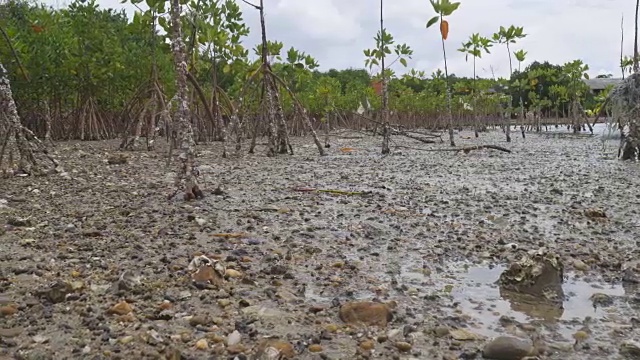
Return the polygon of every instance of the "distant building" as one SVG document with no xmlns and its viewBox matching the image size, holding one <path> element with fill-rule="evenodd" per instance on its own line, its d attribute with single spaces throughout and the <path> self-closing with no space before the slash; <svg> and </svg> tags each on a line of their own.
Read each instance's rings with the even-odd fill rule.
<svg viewBox="0 0 640 360">
<path fill-rule="evenodd" d="M 594 78 L 590 79 L 584 79 L 583 81 L 590 87 L 591 91 L 594 95 L 597 95 L 604 90 L 609 86 L 615 86 L 622 82 L 622 78 Z"/>
</svg>

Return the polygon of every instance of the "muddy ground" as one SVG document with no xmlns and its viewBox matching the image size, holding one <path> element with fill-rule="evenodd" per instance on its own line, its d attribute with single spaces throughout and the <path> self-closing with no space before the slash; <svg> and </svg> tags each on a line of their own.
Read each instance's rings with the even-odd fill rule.
<svg viewBox="0 0 640 360">
<path fill-rule="evenodd" d="M 191 203 L 165 199 L 174 179 L 165 166 L 165 150 L 126 152 L 126 164 L 108 164 L 108 158 L 117 153 L 117 142 L 65 142 L 55 145 L 65 173 L 45 177 L 0 179 L 0 359 L 234 359 L 286 357 L 300 359 L 481 359 L 484 347 L 500 334 L 522 338 L 533 345 L 540 359 L 637 359 L 640 355 L 640 295 L 631 261 L 640 258 L 640 166 L 615 160 L 615 143 L 610 143 L 604 154 L 598 137 L 531 135 L 507 145 L 501 132 L 495 131 L 474 139 L 470 133 L 455 134 L 460 145 L 497 144 L 514 151 L 428 152 L 420 149 L 448 149 L 447 143 L 428 145 L 395 136 L 393 155 L 379 156 L 380 139 L 354 133 L 335 135 L 328 156 L 319 157 L 310 139 L 294 139 L 295 156 L 265 157 L 265 146 L 241 158 L 221 159 L 219 144 L 199 146 L 199 163 L 205 199 Z M 559 256 L 564 264 L 564 307 L 555 307 L 506 296 L 495 283 L 503 269 L 524 254 L 542 248 Z M 390 323 L 372 326 L 344 322 L 339 316 L 339 306 L 364 299 L 380 302 L 394 314 Z M 194 283 L 190 260 L 205 254 L 226 277 L 222 282 L 212 273 Z M 502 348 L 504 359 L 521 359 Z"/>
</svg>

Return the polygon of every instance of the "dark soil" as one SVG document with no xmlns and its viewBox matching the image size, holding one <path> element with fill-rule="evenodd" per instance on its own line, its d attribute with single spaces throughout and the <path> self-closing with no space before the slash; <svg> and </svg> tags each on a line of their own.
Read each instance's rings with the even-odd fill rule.
<svg viewBox="0 0 640 360">
<path fill-rule="evenodd" d="M 640 294 L 632 282 L 638 279 L 634 261 L 640 258 L 640 166 L 602 154 L 602 144 L 597 138 L 575 137 L 550 138 L 531 134 L 508 145 L 502 133 L 490 132 L 475 140 L 471 132 L 456 135 L 461 146 L 496 144 L 514 151 L 426 152 L 424 144 L 394 136 L 395 151 L 389 156 L 380 156 L 380 139 L 358 134 L 334 138 L 328 156 L 319 157 L 310 139 L 294 139 L 295 156 L 265 157 L 263 145 L 252 155 L 222 160 L 219 143 L 198 147 L 204 200 L 185 202 L 179 196 L 168 202 L 167 195 L 173 190 L 173 165 L 166 169 L 166 148 L 150 152 L 126 152 L 125 164 L 109 164 L 108 158 L 119 153 L 116 142 L 57 142 L 56 149 L 65 173 L 48 176 L 0 179 L 0 358 L 31 359 L 252 359 L 266 337 L 277 337 L 292 346 L 296 359 L 477 359 L 492 336 L 507 335 L 533 339 L 541 359 L 632 359 L 640 333 Z M 523 254 L 543 248 L 558 255 L 565 265 L 565 308 L 548 307 L 506 296 L 494 285 L 502 269 Z M 393 320 L 385 326 L 346 325 L 338 315 L 340 304 L 359 300 L 396 301 Z M 188 265 L 195 256 L 203 254 L 231 270 L 221 286 L 194 283 Z M 261 359 L 278 358 L 263 351 Z M 448 149 L 447 142 L 429 148 Z"/>
</svg>

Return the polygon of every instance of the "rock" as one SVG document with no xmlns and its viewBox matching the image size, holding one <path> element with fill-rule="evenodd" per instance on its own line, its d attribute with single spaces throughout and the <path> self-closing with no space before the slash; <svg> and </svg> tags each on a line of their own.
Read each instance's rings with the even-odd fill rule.
<svg viewBox="0 0 640 360">
<path fill-rule="evenodd" d="M 203 338 L 203 339 L 198 340 L 195 345 L 196 349 L 201 350 L 205 350 L 209 348 L 209 346 L 207 340 Z"/>
<path fill-rule="evenodd" d="M 246 307 L 242 308 L 241 312 L 245 315 L 250 316 L 254 316 L 260 318 L 274 318 L 276 317 L 284 319 L 289 318 L 290 314 L 276 309 L 270 308 L 260 305 L 253 305 Z"/>
<path fill-rule="evenodd" d="M 564 293 L 562 288 L 564 267 L 558 256 L 544 251 L 539 251 L 531 255 L 526 255 L 519 261 L 513 263 L 500 275 L 499 282 L 500 290 L 530 295 L 539 299 L 548 301 L 552 303 L 562 303 L 564 297 Z"/>
<path fill-rule="evenodd" d="M 433 329 L 433 331 L 436 337 L 443 337 L 449 335 L 450 331 L 450 329 L 446 326 L 439 326 Z"/>
<path fill-rule="evenodd" d="M 218 298 L 217 303 L 220 307 L 224 308 L 230 305 L 231 304 L 231 300 L 227 299 L 219 299 Z"/>
<path fill-rule="evenodd" d="M 590 296 L 590 300 L 592 301 L 594 307 L 606 307 L 610 306 L 614 304 L 614 301 L 612 297 L 606 294 L 602 293 L 595 293 Z"/>
<path fill-rule="evenodd" d="M 225 273 L 225 277 L 230 278 L 238 278 L 242 277 L 242 273 L 241 272 L 234 269 L 226 269 Z"/>
<path fill-rule="evenodd" d="M 118 290 L 127 291 L 131 291 L 142 283 L 140 276 L 136 275 L 133 271 L 129 270 L 124 270 L 119 277 L 119 278 L 115 284 L 115 288 Z"/>
<path fill-rule="evenodd" d="M 0 316 L 9 316 L 13 315 L 18 312 L 18 309 L 16 305 L 13 304 L 9 305 L 0 307 Z"/>
<path fill-rule="evenodd" d="M 607 216 L 604 210 L 597 208 L 590 208 L 585 210 L 585 216 L 586 216 L 591 219 L 594 219 L 607 218 Z"/>
<path fill-rule="evenodd" d="M 35 343 L 39 344 L 43 344 L 48 342 L 49 340 L 49 338 L 42 335 L 37 335 L 32 338 Z"/>
<path fill-rule="evenodd" d="M 218 271 L 212 266 L 207 264 L 202 266 L 192 275 L 192 279 L 194 283 L 199 284 L 219 286 L 223 285 L 224 281 L 223 274 L 224 276 L 224 271 L 222 274 Z"/>
<path fill-rule="evenodd" d="M 234 355 L 243 353 L 246 349 L 245 348 L 242 344 L 234 344 L 236 345 L 231 345 L 226 348 L 228 353 Z"/>
<path fill-rule="evenodd" d="M 385 303 L 365 301 L 363 302 L 349 302 L 344 304 L 340 307 L 339 314 L 340 319 L 346 323 L 352 325 L 380 326 L 384 327 L 393 318 L 392 309 L 392 305 Z"/>
<path fill-rule="evenodd" d="M 0 328 L 0 338 L 12 338 L 18 336 L 24 332 L 24 329 L 20 327 L 17 327 L 13 328 Z"/>
<path fill-rule="evenodd" d="M 619 351 L 621 355 L 628 359 L 632 359 L 635 360 L 640 359 L 640 343 L 630 340 L 624 340 L 620 346 Z"/>
<path fill-rule="evenodd" d="M 532 342 L 526 340 L 508 336 L 501 336 L 494 339 L 485 345 L 482 354 L 484 359 L 501 360 L 519 360 L 533 353 L 535 350 Z"/>
<path fill-rule="evenodd" d="M 635 260 L 626 262 L 622 265 L 622 269 L 623 275 L 622 280 L 624 283 L 635 284 L 640 284 L 640 260 Z"/>
<path fill-rule="evenodd" d="M 70 294 L 73 290 L 70 284 L 66 282 L 62 281 L 57 281 L 38 291 L 37 292 L 38 295 L 45 298 L 53 303 L 60 303 L 65 301 L 67 294 Z"/>
<path fill-rule="evenodd" d="M 236 330 L 235 330 L 227 336 L 227 345 L 229 346 L 238 344 L 241 340 L 241 334 Z"/>
<path fill-rule="evenodd" d="M 294 347 L 291 343 L 282 340 L 276 339 L 267 339 L 260 343 L 256 352 L 256 360 L 270 360 L 293 359 L 296 354 Z"/>
<path fill-rule="evenodd" d="M 337 332 L 339 328 L 338 325 L 332 324 L 328 324 L 330 325 L 325 326 L 325 330 L 331 333 L 333 333 Z"/>
<path fill-rule="evenodd" d="M 106 312 L 110 314 L 122 315 L 126 315 L 132 312 L 134 310 L 133 309 L 130 304 L 129 304 L 125 301 L 121 301 L 112 307 Z"/>
<path fill-rule="evenodd" d="M 113 155 L 109 155 L 107 159 L 107 163 L 110 165 L 120 165 L 125 164 L 128 162 L 128 158 L 126 155 L 122 154 L 111 154 Z"/>
<path fill-rule="evenodd" d="M 122 344 L 127 344 L 133 341 L 134 339 L 134 337 L 129 335 L 127 336 L 122 337 L 117 341 Z"/>
<path fill-rule="evenodd" d="M 473 333 L 467 330 L 463 329 L 454 329 L 449 331 L 449 333 L 454 340 L 463 341 L 470 341 L 479 340 L 483 338 L 481 335 Z"/>
<path fill-rule="evenodd" d="M 315 353 L 321 352 L 323 351 L 322 347 L 318 344 L 313 344 L 309 346 L 308 349 L 310 352 Z"/>
<path fill-rule="evenodd" d="M 191 326 L 195 327 L 201 325 L 201 326 L 205 326 L 209 324 L 210 322 L 209 318 L 207 316 L 195 315 L 197 316 L 192 316 L 188 321 Z"/>
<path fill-rule="evenodd" d="M 374 349 L 375 347 L 375 343 L 372 341 L 368 339 L 363 341 L 359 344 L 359 346 L 360 348 L 365 351 L 369 351 Z"/>
<path fill-rule="evenodd" d="M 588 271 L 589 269 L 589 265 L 588 265 L 584 262 L 582 260 L 576 259 L 573 262 L 573 268 L 579 271 Z"/>
<path fill-rule="evenodd" d="M 399 351 L 404 352 L 408 352 L 412 349 L 412 345 L 410 343 L 404 342 L 396 342 L 394 345 Z"/>
</svg>

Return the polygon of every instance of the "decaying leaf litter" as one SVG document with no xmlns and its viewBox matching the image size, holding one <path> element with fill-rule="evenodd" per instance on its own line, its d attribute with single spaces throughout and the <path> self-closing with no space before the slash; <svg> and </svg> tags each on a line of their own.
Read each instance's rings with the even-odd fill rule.
<svg viewBox="0 0 640 360">
<path fill-rule="evenodd" d="M 203 358 L 297 358 L 301 359 L 402 358 L 492 358 L 601 359 L 635 358 L 638 353 L 640 296 L 634 282 L 638 282 L 638 169 L 601 155 L 602 142 L 593 138 L 547 139 L 534 135 L 510 144 L 511 154 L 484 149 L 467 153 L 426 152 L 398 147 L 388 156 L 380 156 L 377 138 L 336 139 L 327 156 L 318 158 L 316 149 L 303 139 L 291 138 L 299 149 L 294 156 L 271 158 L 257 154 L 238 159 L 219 159 L 216 146 L 199 146 L 198 162 L 205 199 L 191 202 L 165 200 L 175 178 L 164 170 L 166 149 L 125 153 L 126 160 L 108 161 L 119 154 L 116 142 L 61 142 L 56 149 L 67 172 L 50 176 L 3 180 L 0 204 L 2 252 L 0 352 L 4 355 L 28 359 L 59 357 L 196 359 Z M 495 284 L 502 270 L 480 279 L 468 275 L 495 266 L 505 269 L 540 254 L 550 254 L 562 263 L 564 305 L 592 303 L 583 313 L 562 309 L 562 299 L 546 305 L 537 297 L 521 299 Z M 500 143 L 501 133 L 486 134 L 487 143 Z M 460 134 L 460 146 L 472 146 L 476 143 Z M 392 145 L 413 145 L 395 137 Z M 571 293 L 578 281 L 583 291 Z M 562 313 L 579 315 L 568 319 Z"/>
</svg>

